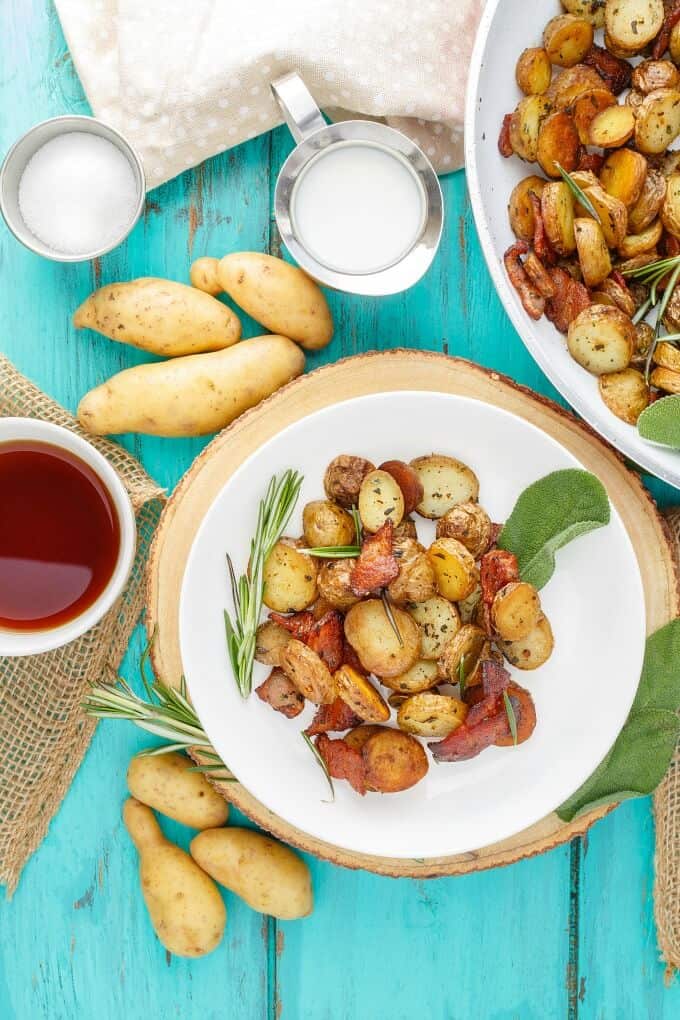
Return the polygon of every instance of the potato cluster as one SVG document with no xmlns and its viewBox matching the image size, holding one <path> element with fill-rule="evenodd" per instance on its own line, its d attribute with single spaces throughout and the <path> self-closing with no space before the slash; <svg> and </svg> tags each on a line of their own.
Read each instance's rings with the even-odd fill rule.
<svg viewBox="0 0 680 1020">
<path fill-rule="evenodd" d="M 659 0 L 562 0 L 563 10 L 544 27 L 542 45 L 525 49 L 516 63 L 516 82 L 524 96 L 504 121 L 499 140 L 500 153 L 537 164 L 544 175 L 531 174 L 518 183 L 509 198 L 509 221 L 517 240 L 504 254 L 505 267 L 527 313 L 535 320 L 545 314 L 567 338 L 568 351 L 581 366 L 597 377 L 602 400 L 616 416 L 632 426 L 657 393 L 680 393 L 677 348 L 670 342 L 650 350 L 655 338 L 648 324 L 636 321 L 636 313 L 648 301 L 649 287 L 630 280 L 627 272 L 680 253 L 680 153 L 668 151 L 680 134 L 680 10 Z M 666 309 L 664 324 L 673 335 L 680 324 L 680 288 Z M 560 173 L 565 170 L 589 202 L 586 208 Z M 596 44 L 594 32 L 602 28 L 604 47 Z M 645 370 L 651 354 L 652 371 Z"/>
<path fill-rule="evenodd" d="M 257 631 L 256 660 L 273 668 L 256 694 L 290 719 L 300 714 L 308 700 L 319 708 L 308 731 L 333 776 L 348 779 L 358 792 L 400 792 L 416 784 L 428 771 L 428 759 L 417 737 L 449 738 L 458 730 L 456 758 L 469 757 L 489 744 L 504 742 L 508 722 L 505 706 L 493 740 L 481 741 L 476 724 L 482 701 L 488 714 L 498 716 L 501 688 L 490 694 L 485 673 L 491 662 L 504 689 L 510 678 L 500 664 L 505 660 L 522 670 L 534 670 L 547 660 L 553 649 L 552 631 L 536 590 L 520 579 L 515 556 L 494 547 L 499 530 L 478 501 L 480 484 L 472 468 L 451 456 L 433 453 L 410 461 L 390 460 L 376 466 L 364 457 L 341 454 L 329 464 L 324 477 L 325 498 L 311 501 L 303 508 L 303 537 L 280 539 L 265 564 L 264 604 L 273 612 Z M 527 739 L 535 720 L 529 694 L 512 684 L 524 722 L 519 739 Z M 436 535 L 427 548 L 420 543 L 413 514 L 435 523 Z M 396 708 L 396 729 L 386 726 Z M 328 738 L 331 732 L 347 734 L 341 739 Z"/>
</svg>

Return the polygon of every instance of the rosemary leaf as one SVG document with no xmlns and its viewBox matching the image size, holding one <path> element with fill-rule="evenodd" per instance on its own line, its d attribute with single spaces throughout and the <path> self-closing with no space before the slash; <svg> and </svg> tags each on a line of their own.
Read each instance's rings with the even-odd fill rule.
<svg viewBox="0 0 680 1020">
<path fill-rule="evenodd" d="M 517 724 L 515 712 L 510 698 L 504 689 L 503 696 L 508 722 L 514 745 L 517 746 Z"/>
<path fill-rule="evenodd" d="M 458 669 L 458 679 L 460 691 L 461 698 L 464 696 L 466 687 L 465 662 L 465 654 L 463 654 L 460 661 Z"/>
<path fill-rule="evenodd" d="M 357 505 L 353 505 L 350 509 L 349 513 L 350 513 L 353 519 L 355 530 L 355 542 L 360 546 L 363 539 L 363 527 Z"/>
<path fill-rule="evenodd" d="M 301 735 L 311 751 L 322 770 L 326 778 L 333 802 L 335 799 L 335 794 L 334 785 L 326 763 L 322 756 L 308 734 L 301 730 Z"/>
<path fill-rule="evenodd" d="M 400 631 L 393 612 L 392 607 L 387 591 L 383 588 L 381 592 L 381 597 L 384 609 L 389 622 L 398 640 L 400 647 L 403 647 L 403 638 Z"/>
<path fill-rule="evenodd" d="M 680 275 L 680 261 L 678 261 L 666 286 L 660 302 L 657 314 L 654 338 L 650 344 L 645 361 L 645 368 L 644 377 L 648 383 L 654 353 L 660 340 L 664 339 L 660 334 L 663 317 Z"/>
<path fill-rule="evenodd" d="M 298 551 L 313 557 L 331 559 L 335 559 L 357 557 L 361 551 L 360 545 L 347 545 L 345 546 L 332 546 L 304 548 Z"/>
<path fill-rule="evenodd" d="M 561 166 L 559 162 L 554 162 L 562 178 L 568 186 L 574 197 L 601 226 L 601 219 L 597 211 L 588 197 L 567 171 Z"/>
</svg>

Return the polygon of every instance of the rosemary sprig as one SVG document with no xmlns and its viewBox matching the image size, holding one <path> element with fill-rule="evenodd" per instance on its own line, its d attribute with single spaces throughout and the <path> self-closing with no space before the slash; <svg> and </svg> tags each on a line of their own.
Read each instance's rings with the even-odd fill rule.
<svg viewBox="0 0 680 1020">
<path fill-rule="evenodd" d="M 653 356 L 660 340 L 665 339 L 660 332 L 663 321 L 663 317 L 680 275 L 680 262 L 678 262 L 673 271 L 659 304 L 655 326 L 654 338 L 650 344 L 645 361 L 645 381 L 649 381 Z M 656 283 L 653 289 L 653 296 L 655 296 Z"/>
<path fill-rule="evenodd" d="M 648 383 L 654 354 L 658 343 L 663 340 L 673 342 L 678 338 L 678 334 L 662 334 L 663 319 L 669 302 L 680 276 L 680 255 L 653 261 L 638 268 L 624 270 L 623 275 L 645 284 L 650 287 L 649 297 L 637 311 L 632 321 L 637 325 L 654 306 L 658 305 L 654 330 L 654 337 L 649 346 L 645 360 L 644 378 Z M 659 299 L 658 288 L 665 277 L 669 276 L 662 295 Z"/>
<path fill-rule="evenodd" d="M 255 652 L 256 633 L 262 609 L 264 589 L 264 565 L 273 548 L 282 535 L 296 504 L 304 477 L 290 468 L 279 477 L 275 476 L 271 479 L 264 499 L 260 502 L 255 533 L 252 540 L 247 572 L 237 579 L 231 558 L 227 554 L 227 563 L 234 606 L 233 617 L 225 609 L 224 617 L 227 648 L 239 691 L 244 698 L 250 694 L 252 687 L 252 676 Z"/>
<path fill-rule="evenodd" d="M 329 559 L 349 558 L 356 557 L 360 554 L 361 550 L 360 546 L 356 545 L 347 545 L 345 546 L 333 546 L 319 547 L 303 548 L 298 551 L 313 557 Z"/>
<path fill-rule="evenodd" d="M 398 640 L 400 647 L 403 647 L 404 642 L 395 617 L 392 608 L 388 593 L 385 589 L 381 589 L 381 597 L 386 616 Z"/>
<path fill-rule="evenodd" d="M 316 746 L 307 733 L 301 730 L 301 735 L 311 751 L 325 775 L 330 790 L 332 802 L 335 798 L 335 794 L 334 785 L 326 763 Z"/>
<path fill-rule="evenodd" d="M 353 519 L 355 530 L 355 543 L 360 546 L 363 540 L 363 527 L 358 509 L 356 505 L 354 505 L 350 508 L 349 512 Z"/>
<path fill-rule="evenodd" d="M 514 745 L 517 746 L 518 739 L 517 730 L 517 720 L 512 702 L 505 689 L 503 692 L 503 696 L 508 722 Z"/>
<path fill-rule="evenodd" d="M 458 680 L 461 698 L 464 696 L 466 688 L 465 661 L 465 654 L 462 654 L 458 669 Z"/>
<path fill-rule="evenodd" d="M 559 162 L 554 162 L 562 178 L 571 191 L 574 197 L 601 226 L 601 219 L 597 211 L 588 197 L 583 190 L 574 180 L 570 174 L 561 166 Z"/>
</svg>

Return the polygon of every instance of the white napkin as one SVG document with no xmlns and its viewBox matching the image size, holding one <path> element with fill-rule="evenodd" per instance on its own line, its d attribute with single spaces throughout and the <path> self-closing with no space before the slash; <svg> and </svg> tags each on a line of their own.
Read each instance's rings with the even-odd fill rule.
<svg viewBox="0 0 680 1020">
<path fill-rule="evenodd" d="M 473 40 L 483 0 L 301 0 L 101 0 L 55 0 L 71 54 L 95 115 L 122 131 L 141 154 L 150 189 L 210 157 L 276 126 L 282 119 L 269 87 L 270 81 L 292 69 L 299 71 L 319 105 L 332 117 L 354 115 L 380 118 L 414 138 L 440 172 L 452 171 L 464 163 L 462 141 L 465 83 Z"/>
</svg>

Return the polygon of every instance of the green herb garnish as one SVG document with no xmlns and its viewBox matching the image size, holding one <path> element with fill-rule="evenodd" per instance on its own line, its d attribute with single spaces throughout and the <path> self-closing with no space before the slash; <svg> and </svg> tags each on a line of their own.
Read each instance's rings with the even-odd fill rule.
<svg viewBox="0 0 680 1020">
<path fill-rule="evenodd" d="M 358 509 L 356 505 L 354 505 L 350 508 L 349 512 L 353 519 L 355 530 L 355 540 L 358 545 L 362 544 L 363 536 L 363 527 Z"/>
<path fill-rule="evenodd" d="M 574 197 L 601 226 L 601 219 L 597 211 L 588 197 L 583 190 L 574 180 L 570 174 L 561 166 L 559 162 L 554 162 L 562 178 L 571 191 Z"/>
<path fill-rule="evenodd" d="M 517 733 L 517 722 L 514 707 L 510 698 L 506 691 L 504 689 L 503 694 L 504 704 L 510 730 L 513 739 L 513 743 L 516 747 L 518 742 Z"/>
<path fill-rule="evenodd" d="M 255 534 L 252 540 L 247 572 L 237 579 L 231 558 L 227 554 L 227 562 L 234 606 L 233 618 L 225 609 L 224 617 L 227 648 L 239 691 L 244 699 L 252 691 L 252 676 L 255 652 L 256 633 L 262 609 L 264 589 L 264 566 L 273 548 L 282 535 L 297 502 L 303 478 L 297 471 L 289 469 L 281 477 L 272 476 L 265 496 L 259 506 Z"/>
<path fill-rule="evenodd" d="M 645 380 L 649 380 L 654 353 L 659 342 L 664 341 L 672 342 L 678 339 L 678 334 L 662 334 L 663 317 L 680 275 L 680 255 L 651 262 L 638 268 L 623 270 L 623 275 L 650 287 L 650 294 L 635 314 L 632 321 L 636 324 L 640 322 L 652 308 L 658 305 L 654 329 L 654 336 L 646 355 L 644 372 Z M 664 288 L 663 295 L 659 297 L 658 286 L 669 274 L 671 274 Z"/>
<path fill-rule="evenodd" d="M 335 795 L 334 785 L 327 765 L 323 757 L 316 746 L 307 733 L 301 731 L 302 736 L 321 768 L 326 778 L 330 791 L 332 800 L 334 801 Z"/>
<path fill-rule="evenodd" d="M 395 617 L 393 612 L 391 603 L 387 591 L 383 588 L 381 592 L 381 597 L 384 609 L 389 622 L 398 640 L 400 647 L 403 647 L 404 642 Z"/>
<path fill-rule="evenodd" d="M 461 698 L 464 696 L 466 687 L 465 662 L 465 654 L 463 654 L 459 663 L 458 670 L 458 680 Z"/>
<path fill-rule="evenodd" d="M 360 554 L 361 550 L 360 546 L 354 545 L 349 545 L 345 546 L 335 546 L 302 548 L 297 551 L 313 557 L 329 559 L 351 558 L 356 557 Z"/>
</svg>

